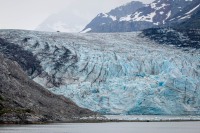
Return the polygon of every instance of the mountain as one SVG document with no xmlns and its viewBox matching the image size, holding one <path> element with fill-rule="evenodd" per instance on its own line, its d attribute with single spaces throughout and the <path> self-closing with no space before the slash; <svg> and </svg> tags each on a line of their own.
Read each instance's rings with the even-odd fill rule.
<svg viewBox="0 0 200 133">
<path fill-rule="evenodd" d="M 108 15 L 100 14 L 89 23 L 83 31 L 84 32 L 127 32 L 136 31 L 158 26 L 167 25 L 171 22 L 168 21 L 171 20 L 179 13 L 186 8 L 192 4 L 194 5 L 200 1 L 196 0 L 155 0 L 155 1 L 139 8 L 134 11 L 128 13 L 124 16 L 120 16 L 119 18 L 115 19 L 113 19 L 112 23 L 111 21 L 103 22 L 104 18 L 108 16 L 110 15 Z M 181 17 L 181 14 L 178 15 Z M 126 7 L 127 6 L 123 7 L 126 8 Z M 184 14 L 182 14 L 182 15 L 186 15 Z"/>
<path fill-rule="evenodd" d="M 169 20 L 169 24 L 170 23 L 166 28 L 165 26 L 161 28 L 152 28 L 143 30 L 142 33 L 145 36 L 159 43 L 164 44 L 173 45 L 177 47 L 182 47 L 186 48 L 187 47 L 191 47 L 197 49 L 199 49 L 200 47 L 200 2 L 197 0 L 193 0 L 194 3 L 193 3 L 187 7 Z"/>
<path fill-rule="evenodd" d="M 0 93 L 0 123 L 32 123 L 55 122 L 64 122 L 76 120 L 82 117 L 96 115 L 92 111 L 78 107 L 75 103 L 61 95 L 56 95 L 45 89 L 41 86 L 33 81 L 27 76 L 16 62 L 6 58 L 0 53 Z M 2 39 L 1 42 L 2 44 Z"/>
<path fill-rule="evenodd" d="M 179 12 L 170 18 L 168 19 L 166 23 L 169 25 L 167 26 L 173 26 L 174 24 L 174 27 L 179 27 L 182 22 L 186 21 L 190 22 L 188 21 L 192 21 L 191 18 L 192 16 L 192 18 L 196 18 L 195 16 L 197 15 L 200 9 L 200 1 L 198 0 L 192 0 L 192 3 L 190 4 L 184 8 Z M 191 23 L 190 27 L 192 25 Z"/>
<path fill-rule="evenodd" d="M 54 93 L 63 95 L 69 98 L 80 106 L 86 108 L 96 111 L 102 114 L 127 114 L 134 115 L 138 114 L 157 115 L 200 115 L 200 85 L 199 48 L 194 49 L 190 47 L 181 48 L 165 45 L 161 45 L 145 37 L 141 37 L 141 32 L 126 33 L 82 34 L 52 33 L 16 30 L 0 30 L 0 36 L 8 42 L 16 45 L 26 51 L 31 52 L 33 56 L 39 63 L 36 73 L 31 76 L 33 80 Z M 8 49 L 11 47 L 1 47 L 3 49 Z M 17 53 L 11 53 L 10 58 Z M 185 40 L 180 35 L 180 39 Z M 15 60 L 19 62 L 20 60 Z"/>
<path fill-rule="evenodd" d="M 18 64 L 22 67 L 23 71 L 27 73 L 29 77 L 30 75 L 31 77 L 32 78 L 33 78 L 38 75 L 41 74 L 42 70 L 42 68 L 40 64 L 40 61 L 29 51 L 25 50 L 21 47 L 15 44 L 7 42 L 4 40 L 0 38 L 0 53 L 4 54 L 6 57 L 7 58 L 12 60 L 18 62 Z M 28 41 L 29 38 L 26 38 L 22 41 L 24 42 Z"/>
<path fill-rule="evenodd" d="M 64 32 L 77 32 L 81 31 L 88 22 L 88 21 L 85 17 L 78 14 L 76 10 L 72 10 L 70 13 L 69 11 L 65 9 L 57 13 L 51 15 L 38 26 L 35 30 L 40 31 L 49 31 L 53 32 L 57 31 Z"/>
<path fill-rule="evenodd" d="M 200 29 L 189 29 L 187 26 L 186 28 L 184 27 L 183 29 L 179 28 L 151 28 L 143 30 L 142 33 L 145 36 L 161 44 L 164 44 L 173 45 L 179 48 L 186 48 L 190 47 L 191 48 L 200 49 Z M 181 23 L 180 28 L 182 25 Z"/>
<path fill-rule="evenodd" d="M 196 12 L 191 15 L 191 17 L 179 24 L 174 26 L 175 27 L 183 29 L 200 29 L 200 5 L 196 11 L 195 9 Z"/>
<path fill-rule="evenodd" d="M 112 24 L 116 23 L 121 18 L 127 16 L 127 14 L 131 14 L 137 10 L 138 9 L 145 6 L 142 2 L 134 1 L 131 2 L 116 8 L 107 13 L 101 13 L 96 16 L 83 30 L 82 33 L 89 32 L 99 32 L 97 31 L 107 32 L 111 31 L 112 33 L 112 30 L 118 30 L 114 28 L 116 27 L 112 27 Z"/>
</svg>

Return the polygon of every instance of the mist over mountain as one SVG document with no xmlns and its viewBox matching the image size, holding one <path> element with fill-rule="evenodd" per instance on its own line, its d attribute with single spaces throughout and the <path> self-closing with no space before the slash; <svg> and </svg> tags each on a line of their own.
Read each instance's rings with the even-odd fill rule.
<svg viewBox="0 0 200 133">
<path fill-rule="evenodd" d="M 88 13 L 84 11 L 81 15 L 77 10 L 73 10 L 69 12 L 67 9 L 63 10 L 59 13 L 53 14 L 50 16 L 42 23 L 35 30 L 42 31 L 49 31 L 56 32 L 54 31 L 69 32 L 80 32 L 84 33 L 89 32 L 125 32 L 138 31 L 154 27 L 165 27 L 173 25 L 176 25 L 189 19 L 192 15 L 196 13 L 199 8 L 200 4 L 199 0 L 156 0 L 149 4 L 145 4 L 141 2 L 137 1 L 133 1 L 118 7 L 114 9 L 107 13 L 100 13 L 89 23 L 88 17 L 85 17 Z"/>
<path fill-rule="evenodd" d="M 82 30 L 84 26 L 88 23 L 88 21 L 85 17 L 80 15 L 76 10 L 73 10 L 70 12 L 66 9 L 60 12 L 53 14 L 50 16 L 35 29 L 35 30 L 42 31 L 49 31 L 53 32 L 57 31 L 64 32 L 78 32 Z"/>
</svg>

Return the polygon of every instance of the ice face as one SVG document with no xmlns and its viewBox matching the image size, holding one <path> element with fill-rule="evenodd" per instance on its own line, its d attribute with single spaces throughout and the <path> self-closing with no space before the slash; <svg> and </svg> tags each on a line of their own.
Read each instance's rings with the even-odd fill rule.
<svg viewBox="0 0 200 133">
<path fill-rule="evenodd" d="M 41 62 L 44 72 L 40 75 L 34 78 L 34 80 L 48 89 L 57 94 L 63 95 L 71 99 L 80 106 L 105 114 L 170 114 L 174 115 L 189 114 L 200 114 L 200 55 L 199 50 L 195 50 L 184 51 L 174 47 L 156 44 L 156 43 L 145 38 L 139 37 L 139 32 L 131 33 L 97 34 L 74 34 L 52 33 L 48 33 L 24 31 L 17 31 L 10 30 L 6 31 L 1 31 L 0 35 L 4 38 L 15 43 L 32 52 Z M 26 42 L 21 42 L 26 37 L 31 38 Z"/>
</svg>

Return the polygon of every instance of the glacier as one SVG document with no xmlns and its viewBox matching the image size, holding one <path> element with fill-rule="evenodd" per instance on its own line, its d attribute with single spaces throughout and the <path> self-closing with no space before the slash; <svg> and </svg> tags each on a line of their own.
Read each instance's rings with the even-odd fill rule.
<svg viewBox="0 0 200 133">
<path fill-rule="evenodd" d="M 197 49 L 188 48 L 188 50 L 177 48 L 173 46 L 161 45 L 147 38 L 141 36 L 141 32 L 125 33 L 88 33 L 84 34 L 76 33 L 54 33 L 18 30 L 0 30 L 0 34 L 1 38 L 18 45 L 25 50 L 32 52 L 35 57 L 39 60 L 43 70 L 42 74 L 33 74 L 33 80 L 53 92 L 57 94 L 63 95 L 71 99 L 80 106 L 105 114 L 142 115 L 200 115 L 200 51 Z"/>
</svg>

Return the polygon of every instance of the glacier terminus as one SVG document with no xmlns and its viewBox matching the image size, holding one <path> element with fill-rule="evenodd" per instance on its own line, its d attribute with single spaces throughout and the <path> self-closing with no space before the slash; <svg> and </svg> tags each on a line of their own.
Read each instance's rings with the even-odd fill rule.
<svg viewBox="0 0 200 133">
<path fill-rule="evenodd" d="M 0 30 L 0 37 L 12 43 L 19 46 L 23 49 L 32 53 L 40 63 L 42 69 L 41 72 L 34 71 L 30 76 L 35 81 L 56 94 L 64 95 L 72 100 L 80 106 L 105 114 L 119 114 L 138 115 L 142 114 L 163 115 L 184 115 L 188 114 L 195 115 L 200 114 L 200 50 L 189 48 L 185 49 L 172 46 L 159 44 L 145 37 L 142 37 L 141 32 L 125 33 L 101 33 L 103 34 L 89 33 L 84 34 L 76 33 L 52 33 L 18 30 Z"/>
</svg>

